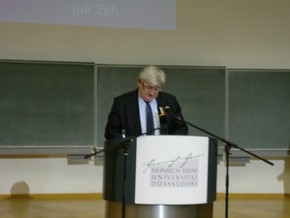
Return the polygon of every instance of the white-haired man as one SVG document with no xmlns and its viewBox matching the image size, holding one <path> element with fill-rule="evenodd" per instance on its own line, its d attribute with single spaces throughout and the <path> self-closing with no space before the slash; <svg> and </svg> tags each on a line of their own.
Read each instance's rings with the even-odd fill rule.
<svg viewBox="0 0 290 218">
<path fill-rule="evenodd" d="M 166 80 L 166 76 L 162 69 L 156 66 L 147 66 L 141 70 L 138 79 L 138 89 L 132 91 L 121 95 L 115 98 L 110 112 L 108 118 L 105 131 L 105 139 L 121 138 L 123 132 L 125 132 L 126 136 L 135 137 L 145 134 L 152 135 L 168 134 L 169 135 L 188 135 L 188 126 L 182 122 L 176 120 L 171 116 L 166 116 L 165 124 L 166 126 L 166 133 L 160 129 L 161 125 L 160 118 L 160 112 L 158 109 L 159 106 L 166 106 L 170 107 L 171 113 L 176 116 L 183 118 L 180 106 L 175 96 L 160 90 Z M 152 128 L 148 129 L 148 121 L 146 117 L 147 116 L 146 111 L 149 104 L 153 119 Z"/>
</svg>

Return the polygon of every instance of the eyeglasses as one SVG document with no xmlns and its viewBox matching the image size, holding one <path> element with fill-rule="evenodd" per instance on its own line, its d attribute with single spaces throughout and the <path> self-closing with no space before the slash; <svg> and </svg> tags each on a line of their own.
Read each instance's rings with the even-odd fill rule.
<svg viewBox="0 0 290 218">
<path fill-rule="evenodd" d="M 142 84 L 145 89 L 145 90 L 150 91 L 159 92 L 161 89 L 161 87 L 157 86 L 151 86 L 147 84 L 144 82 L 142 82 Z"/>
</svg>

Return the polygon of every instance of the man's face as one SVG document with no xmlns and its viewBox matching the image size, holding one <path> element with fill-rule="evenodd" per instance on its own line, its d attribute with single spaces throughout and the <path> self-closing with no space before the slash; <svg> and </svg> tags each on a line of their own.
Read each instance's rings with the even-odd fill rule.
<svg viewBox="0 0 290 218">
<path fill-rule="evenodd" d="M 145 101 L 149 102 L 156 98 L 158 95 L 161 88 L 158 86 L 150 86 L 147 82 L 139 80 L 138 82 L 138 86 L 140 91 L 141 96 Z"/>
</svg>

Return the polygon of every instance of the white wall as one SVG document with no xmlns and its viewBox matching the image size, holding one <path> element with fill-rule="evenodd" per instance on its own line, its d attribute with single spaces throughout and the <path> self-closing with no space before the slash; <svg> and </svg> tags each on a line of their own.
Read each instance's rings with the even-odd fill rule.
<svg viewBox="0 0 290 218">
<path fill-rule="evenodd" d="M 262 161 L 258 160 L 252 160 L 244 166 L 233 166 L 229 168 L 229 193 L 244 193 L 277 194 L 290 193 L 290 158 L 283 160 L 269 160 L 274 163 L 274 166 L 269 165 Z M 217 192 L 221 193 L 225 192 L 225 180 L 226 170 L 224 162 L 221 162 L 218 166 Z"/>
<path fill-rule="evenodd" d="M 61 157 L 31 157 L 29 158 L 1 158 L 0 161 L 1 183 L 0 188 L 0 194 L 8 195 L 13 194 L 44 194 L 67 193 L 102 193 L 102 166 L 94 165 L 93 161 L 90 161 L 89 164 L 69 164 L 67 158 Z"/>
<path fill-rule="evenodd" d="M 174 31 L 159 30 L 118 29 L 103 28 L 11 23 L 0 23 L 0 59 L 74 61 L 87 61 L 99 63 L 126 64 L 147 64 L 225 66 L 231 68 L 285 68 L 290 69 L 290 0 L 242 0 L 183 0 L 177 2 L 177 27 Z M 102 166 L 95 166 L 92 161 L 88 164 L 69 165 L 65 157 L 27 157 L 23 158 L 15 157 L 5 158 L 0 158 L 0 194 L 7 194 L 21 192 L 25 190 L 32 194 L 43 193 L 89 193 L 102 191 Z M 289 160 L 284 167 L 284 160 L 274 159 L 275 166 L 271 167 L 260 161 L 254 160 L 242 167 L 230 167 L 230 193 L 290 193 L 289 188 Z M 224 182 L 225 172 L 224 164 L 222 161 L 218 166 L 218 192 L 224 192 L 225 188 Z"/>
<path fill-rule="evenodd" d="M 103 170 L 102 166 L 96 165 L 91 161 L 87 164 L 68 164 L 67 158 L 56 158 L 46 157 L 48 158 L 31 157 L 29 158 L 0 158 L 1 183 L 0 188 L 0 195 L 21 194 L 41 194 L 70 193 L 102 193 L 102 188 Z M 288 158 L 286 167 L 283 160 L 271 160 L 276 165 L 272 166 L 260 161 L 252 160 L 245 166 L 240 166 L 230 167 L 229 174 L 230 178 L 229 193 L 274 193 L 278 194 L 285 193 L 290 193 L 290 160 Z M 224 162 L 219 162 L 218 167 L 217 192 L 221 193 L 225 193 L 225 181 L 226 171 Z"/>
</svg>

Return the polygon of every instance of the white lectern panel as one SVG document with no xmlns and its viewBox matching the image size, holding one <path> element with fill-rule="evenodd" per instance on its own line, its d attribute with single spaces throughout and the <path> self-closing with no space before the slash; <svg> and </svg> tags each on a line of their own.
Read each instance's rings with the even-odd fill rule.
<svg viewBox="0 0 290 218">
<path fill-rule="evenodd" d="M 171 205 L 202 204 L 207 203 L 208 171 L 209 137 L 181 136 L 142 136 L 137 138 L 136 169 L 135 203 L 138 204 L 164 204 Z"/>
</svg>

